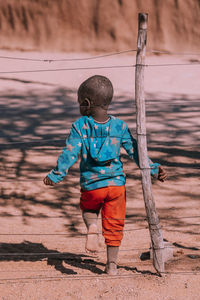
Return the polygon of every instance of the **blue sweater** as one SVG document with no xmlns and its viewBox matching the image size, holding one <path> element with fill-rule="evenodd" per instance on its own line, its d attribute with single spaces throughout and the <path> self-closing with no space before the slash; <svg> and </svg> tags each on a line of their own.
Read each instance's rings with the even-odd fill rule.
<svg viewBox="0 0 200 300">
<path fill-rule="evenodd" d="M 123 165 L 120 159 L 120 148 L 123 147 L 131 159 L 134 159 L 137 165 L 139 164 L 138 159 L 137 142 L 132 136 L 125 122 L 112 116 L 110 118 L 106 123 L 98 123 L 90 116 L 83 116 L 73 123 L 69 136 L 66 141 L 66 146 L 58 159 L 56 168 L 51 171 L 48 176 L 55 184 L 63 180 L 67 173 L 69 168 L 77 161 L 79 152 L 81 156 L 80 169 L 80 185 L 83 190 L 92 190 L 108 186 L 121 186 L 125 184 L 125 175 L 123 171 Z M 151 171 L 151 175 L 158 174 L 158 168 L 159 164 L 154 164 L 150 162 Z"/>
</svg>

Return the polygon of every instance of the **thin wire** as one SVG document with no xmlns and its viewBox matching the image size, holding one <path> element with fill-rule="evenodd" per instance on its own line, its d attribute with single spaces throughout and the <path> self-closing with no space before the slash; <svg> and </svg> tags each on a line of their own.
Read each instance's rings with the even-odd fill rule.
<svg viewBox="0 0 200 300">
<path fill-rule="evenodd" d="M 107 57 L 114 56 L 127 53 L 133 52 L 137 52 L 137 49 L 129 49 L 127 50 L 121 51 L 105 54 L 103 54 L 95 56 L 83 58 L 72 58 L 56 59 L 52 59 L 46 58 L 42 59 L 28 58 L 23 57 L 5 56 L 0 55 L 0 59 L 17 60 L 24 61 L 43 62 L 47 63 L 56 62 L 63 62 L 68 61 L 66 62 L 75 61 L 85 61 L 98 59 Z M 193 53 L 187 52 L 183 53 L 179 52 L 172 52 L 159 50 L 151 49 L 147 49 L 146 52 L 149 53 L 155 53 L 171 55 L 187 55 L 185 56 L 192 55 L 200 55 L 200 53 Z"/>
<path fill-rule="evenodd" d="M 200 65 L 200 62 L 196 62 L 194 63 L 180 63 L 162 64 L 149 64 L 141 65 L 143 64 L 131 65 L 118 65 L 108 66 L 90 67 L 86 67 L 70 68 L 66 68 L 48 69 L 31 70 L 7 71 L 0 71 L 0 74 L 11 74 L 30 73 L 51 72 L 60 71 L 67 71 L 86 70 L 92 70 L 103 69 L 130 68 L 134 68 L 138 66 L 149 67 L 158 67 L 177 66 L 192 66 Z"/>
<path fill-rule="evenodd" d="M 25 217 L 34 218 L 68 218 L 65 216 L 48 216 L 38 215 L 40 216 L 34 215 L 0 215 L 0 218 L 18 217 L 27 218 Z M 131 221 L 129 220 L 140 221 L 147 221 L 147 219 L 145 216 L 142 218 L 135 217 L 131 218 L 129 218 L 128 216 L 125 218 L 101 218 L 101 217 L 98 219 L 109 220 L 113 219 L 116 220 L 124 220 Z M 196 215 L 198 216 L 193 216 L 169 217 L 161 217 L 158 219 L 163 220 L 174 220 L 183 219 L 200 218 L 200 215 Z M 73 214 L 69 216 L 71 217 L 75 217 L 74 216 L 83 218 L 82 217 L 80 214 Z M 134 223 L 130 223 L 129 221 L 128 225 L 131 224 L 136 224 Z M 95 219 L 96 221 L 96 218 L 88 218 L 91 219 Z M 72 226 L 70 225 L 64 225 L 67 226 Z"/>
<path fill-rule="evenodd" d="M 146 99 L 145 102 L 146 105 L 151 105 L 156 103 L 158 105 L 160 104 L 168 106 L 181 106 L 181 108 L 189 108 L 199 106 L 199 101 L 196 99 L 190 99 L 189 102 L 190 100 L 189 104 L 187 99 L 175 99 L 177 98 L 173 99 L 173 102 L 167 102 L 170 100 L 166 99 L 159 99 L 159 101 L 158 103 L 158 99 Z M 1 108 L 1 112 L 4 109 L 9 110 L 10 109 L 12 113 L 12 109 L 16 107 L 9 106 L 11 107 L 6 106 L 2 107 L 3 104 L 0 104 L 2 106 Z M 135 99 L 129 99 L 129 102 L 131 102 L 131 104 L 135 102 Z M 25 112 L 27 108 L 33 108 L 31 107 L 22 107 L 22 110 L 23 108 Z M 123 101 L 119 101 L 119 102 L 114 104 L 114 105 L 116 104 L 123 103 Z M 78 108 L 77 104 L 72 107 L 74 108 Z M 71 106 L 67 106 L 66 104 L 65 108 L 70 107 L 71 109 Z M 54 108 L 58 108 L 59 107 L 55 105 Z M 57 119 L 56 119 L 54 120 L 59 120 Z M 1 97 L 3 97 L 2 95 Z M 177 102 L 179 103 L 176 103 Z"/>
<path fill-rule="evenodd" d="M 149 67 L 161 67 L 176 66 L 189 66 L 200 65 L 200 62 L 196 62 L 192 63 L 177 63 L 161 64 L 146 64 L 142 66 Z"/>
<path fill-rule="evenodd" d="M 5 253 L 0 252 L 1 258 L 3 257 L 1 256 L 8 256 L 6 257 L 13 256 L 31 256 L 29 255 L 36 256 L 45 256 L 47 257 L 52 255 L 55 256 L 59 256 L 63 258 L 64 257 L 72 260 L 76 260 L 76 256 L 75 258 L 74 255 L 71 255 L 67 253 L 48 252 L 30 252 L 26 253 L 22 252 L 16 253 L 9 253 L 5 252 Z M 134 248 L 130 249 L 125 249 L 119 251 L 122 252 L 135 251 L 146 250 L 150 250 L 150 248 Z M 83 253 L 75 253 L 75 255 L 84 256 L 86 255 Z M 98 253 L 104 253 L 107 251 L 103 250 L 102 251 L 98 251 Z M 164 247 L 167 248 L 175 248 L 173 247 Z M 91 256 L 93 255 L 88 255 Z"/>
<path fill-rule="evenodd" d="M 2 144 L 2 142 L 0 145 L 6 146 L 4 145 L 22 144 L 33 144 L 38 143 L 51 142 L 51 146 L 54 143 L 61 142 L 65 141 L 67 136 L 66 134 L 63 138 L 64 139 L 54 139 L 52 142 L 52 139 L 35 140 L 31 141 L 26 141 L 18 142 L 20 141 L 15 142 L 5 143 Z M 81 138 L 77 138 L 75 137 L 72 139 L 79 139 Z M 46 145 L 41 145 L 44 146 Z M 92 138 L 91 136 L 90 138 Z"/>
<path fill-rule="evenodd" d="M 158 275 L 157 273 L 153 273 L 150 271 L 138 271 L 134 270 L 135 273 L 127 275 L 123 274 L 124 275 L 117 274 L 119 275 L 109 275 L 109 278 L 106 274 L 96 275 L 68 275 L 64 277 L 65 276 L 50 276 L 40 277 L 42 276 L 34 277 L 14 278 L 4 278 L 0 279 L 0 282 L 12 281 L 16 283 L 29 283 L 24 280 L 31 280 L 48 281 L 73 280 L 89 280 L 93 279 L 104 280 L 113 280 L 127 278 L 134 278 L 135 276 L 154 275 Z M 167 275 L 195 275 L 200 275 L 200 271 L 178 271 L 176 272 L 163 272 L 160 274 Z M 0 284 L 4 284 L 5 283 L 0 283 Z"/>
<path fill-rule="evenodd" d="M 14 179 L 8 178 L 10 179 L 4 180 L 5 179 L 1 180 L 1 183 L 15 182 L 30 183 L 34 182 L 38 182 L 42 183 L 43 182 L 43 178 L 41 179 L 34 179 L 36 178 L 30 179 L 24 179 L 12 178 Z M 186 174 L 187 176 L 188 172 L 183 172 L 185 173 L 173 173 L 172 175 L 168 176 L 168 179 L 175 176 L 182 176 Z M 50 186 L 51 189 L 54 186 Z M 195 174 L 195 178 L 197 175 L 198 174 Z M 193 173 L 189 175 L 194 175 Z M 200 169 L 200 168 L 196 168 L 196 169 Z M 78 185 L 78 182 L 77 183 Z"/>
<path fill-rule="evenodd" d="M 120 136 L 118 135 L 110 135 L 94 136 L 90 136 L 82 137 L 84 136 L 75 137 L 71 138 L 70 135 L 70 129 L 69 132 L 64 135 L 63 134 L 63 138 L 57 139 L 41 139 L 35 140 L 34 138 L 31 142 L 30 140 L 26 141 L 17 141 L 0 143 L 0 146 L 11 145 L 20 144 L 18 145 L 25 144 L 45 144 L 40 146 L 50 146 L 43 143 L 47 142 L 51 142 L 51 145 L 54 146 L 54 144 L 60 142 L 65 142 L 67 138 L 69 141 L 73 139 L 74 140 L 83 140 L 92 139 L 97 138 L 95 139 L 102 138 L 108 138 L 106 137 L 113 138 L 120 138 Z M 137 134 L 135 130 L 131 130 L 132 134 L 146 136 L 148 136 L 148 134 Z M 18 138 L 14 136 L 11 137 L 9 136 L 3 137 L 5 136 L 0 136 L 0 138 Z M 176 148 L 172 148 L 174 149 L 183 147 L 187 147 L 188 149 L 188 146 L 177 146 Z M 131 137 L 126 137 L 128 138 L 122 138 L 125 140 L 131 140 Z"/>
<path fill-rule="evenodd" d="M 191 53 L 187 52 L 183 53 L 184 52 L 180 53 L 182 52 L 175 52 L 163 51 L 159 50 L 147 49 L 146 52 L 149 53 L 157 53 L 171 55 L 184 55 L 182 56 L 187 55 L 185 56 L 190 55 L 200 55 L 200 53 Z"/>
<path fill-rule="evenodd" d="M 64 139 L 53 139 L 55 140 L 50 139 L 44 140 L 46 139 L 40 140 L 27 141 L 17 142 L 19 141 L 15 142 L 5 143 L 1 143 L 0 146 L 11 145 L 20 144 L 18 145 L 25 144 L 33 144 L 38 143 L 51 142 L 51 144 L 50 146 L 53 146 L 54 143 L 63 142 L 63 141 L 65 142 L 68 137 L 69 136 L 66 136 L 62 138 Z M 115 138 L 120 138 L 119 136 L 111 135 L 107 136 L 103 136 L 99 137 L 92 136 L 84 137 L 81 136 L 79 137 L 73 137 L 73 140 L 80 140 L 99 138 L 104 138 L 108 137 L 111 138 L 117 137 Z M 129 138 L 124 138 L 124 140 L 127 139 L 125 140 L 131 139 L 131 137 Z M 41 145 L 44 146 L 46 146 L 45 145 Z M 50 145 L 47 145 L 48 146 Z"/>
<path fill-rule="evenodd" d="M 38 216 L 39 217 L 35 216 L 25 216 L 21 215 L 15 216 L 1 216 L 0 214 L 0 218 L 3 217 L 17 217 L 28 218 L 26 217 L 35 218 L 56 218 L 54 219 L 59 218 L 66 218 L 68 217 L 62 216 L 54 217 Z M 136 231 L 146 229 L 149 227 L 147 226 L 146 226 L 142 228 L 131 229 L 123 230 L 124 231 L 130 231 L 134 230 Z M 106 220 L 126 220 L 128 219 L 124 219 L 110 218 L 101 218 L 99 219 Z M 72 225 L 70 224 L 66 224 L 65 227 L 72 227 Z M 59 235 L 64 235 L 67 233 L 62 233 Z M 129 221 L 128 225 L 131 224 L 136 224 L 134 223 L 130 223 Z M 94 219 L 97 220 L 94 218 L 89 218 L 90 220 Z M 99 234 L 101 234 L 101 232 L 96 233 Z M 196 225 L 200 225 L 200 224 L 194 224 Z M 119 232 L 121 231 L 120 229 Z M 190 225 L 192 225 L 191 223 Z M 1 232 L 0 234 L 1 236 Z"/>
<path fill-rule="evenodd" d="M 72 260 L 76 260 L 76 256 L 75 258 L 74 255 L 83 256 L 85 256 L 85 253 L 77 253 L 70 255 L 69 253 L 47 252 L 26 252 L 28 253 L 22 252 L 16 253 L 0 252 L 1 257 L 4 256 L 28 256 L 32 255 L 37 256 L 43 256 L 45 255 L 47 257 L 52 255 L 55 256 L 61 256 L 63 259 L 63 256 Z M 124 249 L 120 249 L 120 252 L 139 251 L 149 251 L 153 248 L 149 247 L 150 248 L 145 247 L 143 248 L 134 248 Z M 167 245 L 169 246 L 165 246 L 162 248 L 154 248 L 154 250 L 165 249 L 171 249 L 182 248 L 182 247 L 178 247 L 173 245 Z M 188 248 L 194 248 L 189 250 L 198 251 L 200 250 L 198 247 L 191 246 L 193 247 L 186 246 L 188 247 L 183 247 L 183 248 L 183 249 Z M 105 250 L 99 250 L 98 253 L 105 253 Z M 93 255 L 89 255 L 90 256 L 92 256 Z M 87 257 L 88 255 L 87 253 Z"/>
<path fill-rule="evenodd" d="M 32 73 L 47 72 L 64 71 L 68 71 L 85 70 L 89 70 L 104 69 L 108 69 L 125 68 L 132 68 L 136 66 L 134 65 L 115 65 L 111 66 L 107 66 L 91 67 L 85 67 L 69 68 L 65 68 L 49 69 L 45 69 L 31 70 L 7 71 L 0 71 L 0 74 L 11 74 L 28 73 Z"/>
<path fill-rule="evenodd" d="M 47 58 L 43 59 L 38 59 L 21 57 L 7 56 L 0 56 L 0 59 L 17 60 L 24 61 L 43 62 L 49 62 L 47 63 L 56 62 L 63 62 L 68 61 L 66 62 L 75 61 L 84 61 L 93 60 L 106 57 L 114 56 L 127 53 L 133 52 L 137 52 L 137 49 L 129 49 L 127 50 L 121 51 L 105 54 L 90 57 L 82 58 L 73 58 L 55 59 L 51 59 Z M 183 53 L 179 52 L 172 52 L 159 50 L 151 49 L 147 49 L 146 52 L 149 53 L 157 53 L 171 55 L 195 55 L 200 55 L 200 53 L 193 53 L 187 52 Z"/>
<path fill-rule="evenodd" d="M 17 60 L 25 61 L 42 62 L 49 62 L 47 63 L 56 62 L 63 62 L 68 61 L 66 62 L 73 61 L 82 61 L 93 60 L 106 57 L 114 56 L 127 53 L 133 52 L 137 52 L 137 50 L 135 49 L 130 49 L 128 50 L 127 50 L 116 52 L 105 54 L 90 57 L 82 58 L 76 58 L 58 59 L 36 59 L 20 57 L 2 56 L 0 56 L 0 59 L 4 59 Z"/>
<path fill-rule="evenodd" d="M 66 233 L 54 233 L 56 234 L 52 233 L 0 233 L 0 236 L 64 236 L 71 237 L 73 236 Z M 88 235 L 86 234 L 79 234 L 81 233 L 78 234 L 74 237 L 80 237 Z"/>
<path fill-rule="evenodd" d="M 72 237 L 72 235 L 67 233 L 0 233 L 0 236 L 33 236 L 63 236 Z M 96 233 L 100 235 L 100 234 L 105 233 L 109 235 L 110 233 L 111 235 L 115 232 L 126 232 L 142 230 L 149 228 L 146 226 L 147 227 L 131 229 L 117 230 L 110 231 L 98 232 Z M 75 233 L 75 237 L 78 237 L 87 236 L 87 233 Z"/>
<path fill-rule="evenodd" d="M 4 145 L 21 144 L 31 144 L 38 143 L 51 142 L 51 145 L 55 144 L 54 143 L 66 141 L 66 140 L 69 136 L 70 132 L 68 134 L 64 135 L 62 139 L 45 139 L 29 141 L 24 141 L 20 142 L 20 141 L 13 142 L 0 144 L 1 145 L 6 146 Z M 97 139 L 109 137 L 110 138 L 115 138 L 113 137 L 120 138 L 120 136 L 114 135 L 103 135 L 101 136 L 92 136 L 82 137 L 84 136 L 75 137 L 68 139 L 79 140 L 92 139 L 97 138 Z M 124 140 L 131 140 L 131 137 L 126 137 L 128 138 L 124 138 Z M 46 145 L 41 145 L 44 146 Z"/>
<path fill-rule="evenodd" d="M 55 270 L 54 269 L 50 269 L 46 268 L 47 269 L 23 269 L 17 270 L 19 269 L 14 270 L 12 269 L 4 270 L 0 270 L 0 273 L 19 273 L 17 272 L 22 273 L 41 273 L 39 272 L 48 273 L 55 273 Z M 143 263 L 145 262 L 143 260 L 142 265 L 143 266 L 149 266 L 150 264 L 150 262 Z M 120 264 L 121 269 L 122 268 L 126 268 L 126 265 L 124 264 Z M 134 261 L 134 263 L 138 263 L 138 260 L 131 260 L 132 264 Z M 43 258 L 45 259 L 41 259 L 44 261 L 46 261 L 46 258 Z M 94 256 L 91 257 L 94 258 Z M 83 263 L 85 262 L 84 260 Z"/>
<path fill-rule="evenodd" d="M 74 236 L 72 234 L 64 233 L 28 233 L 0 233 L 0 236 L 57 236 L 74 237 L 83 237 L 87 236 L 87 233 L 74 233 Z M 97 232 L 98 235 L 106 233 L 108 236 L 109 234 L 111 235 L 116 232 L 118 233 L 121 232 L 131 232 L 135 231 L 148 229 L 148 226 L 145 227 L 132 229 L 116 230 L 111 231 Z M 161 229 L 165 230 L 165 227 L 161 227 Z M 197 225 L 199 226 L 200 224 L 190 224 L 193 225 Z M 200 247 L 200 245 L 194 247 L 196 247 L 196 248 Z M 199 248 L 198 250 L 200 250 Z"/>
</svg>

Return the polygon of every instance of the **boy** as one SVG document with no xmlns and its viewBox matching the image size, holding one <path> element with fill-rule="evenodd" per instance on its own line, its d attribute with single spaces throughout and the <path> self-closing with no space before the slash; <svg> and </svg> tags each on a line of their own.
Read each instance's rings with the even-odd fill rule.
<svg viewBox="0 0 200 300">
<path fill-rule="evenodd" d="M 125 176 L 120 158 L 120 150 L 121 146 L 125 149 L 129 156 L 138 164 L 137 142 L 130 134 L 127 124 L 123 121 L 107 114 L 108 108 L 113 96 L 113 86 L 109 79 L 103 76 L 96 75 L 89 78 L 81 84 L 78 90 L 78 100 L 82 117 L 73 124 L 64 149 L 57 162 L 57 167 L 50 172 L 44 179 L 44 184 L 49 185 L 53 185 L 63 180 L 66 175 L 69 168 L 75 163 L 78 158 L 79 153 L 81 153 L 80 171 L 80 179 L 81 191 L 80 206 L 82 210 L 83 219 L 87 228 L 86 251 L 95 252 L 98 244 L 97 239 L 97 221 L 98 215 L 101 209 L 103 234 L 107 248 L 107 262 L 105 272 L 111 275 L 117 274 L 117 259 L 119 248 L 123 235 L 123 231 L 125 215 Z M 154 164 L 150 161 L 151 175 L 156 175 L 160 181 L 166 180 L 166 174 L 162 167 L 158 164 Z"/>
</svg>

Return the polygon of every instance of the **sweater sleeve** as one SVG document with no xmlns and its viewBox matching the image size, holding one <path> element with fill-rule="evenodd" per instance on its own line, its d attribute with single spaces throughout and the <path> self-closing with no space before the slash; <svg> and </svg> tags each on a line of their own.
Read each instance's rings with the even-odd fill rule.
<svg viewBox="0 0 200 300">
<path fill-rule="evenodd" d="M 138 148 L 136 139 L 133 138 L 128 127 L 126 123 L 124 133 L 122 137 L 121 143 L 123 148 L 124 148 L 131 159 L 134 159 L 138 167 L 139 167 L 139 163 Z M 149 157 L 148 158 L 149 166 L 151 169 L 151 171 L 150 172 L 153 177 L 157 177 L 159 170 L 159 166 L 161 165 L 157 163 L 153 163 Z"/>
<path fill-rule="evenodd" d="M 123 123 L 126 125 L 124 125 L 125 127 L 121 142 L 122 147 L 124 148 L 131 159 L 134 159 L 137 165 L 138 166 L 139 166 L 139 162 L 138 151 L 137 143 L 136 139 L 133 138 L 131 134 L 129 129 L 128 128 L 127 124 Z"/>
<path fill-rule="evenodd" d="M 57 162 L 57 166 L 48 174 L 48 177 L 55 183 L 62 181 L 67 174 L 68 173 L 68 169 L 77 161 L 79 153 L 80 153 L 82 145 L 82 142 L 81 137 L 74 124 L 73 123 L 69 136 L 66 141 L 66 145 L 63 149 L 62 153 L 58 158 Z"/>
</svg>

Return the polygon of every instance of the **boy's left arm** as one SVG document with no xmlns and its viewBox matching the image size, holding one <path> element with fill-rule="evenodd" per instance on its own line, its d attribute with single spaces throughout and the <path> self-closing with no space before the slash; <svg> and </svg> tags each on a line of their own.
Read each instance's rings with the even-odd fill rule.
<svg viewBox="0 0 200 300">
<path fill-rule="evenodd" d="M 134 159 L 137 165 L 138 167 L 139 165 L 139 163 L 138 148 L 136 139 L 133 138 L 127 125 L 126 125 L 122 139 L 122 145 L 123 147 L 126 151 L 130 158 Z M 150 158 L 148 158 L 149 162 L 149 166 L 150 166 L 151 170 L 150 172 L 152 177 L 156 178 L 161 181 L 164 182 L 167 177 L 166 171 L 164 169 L 161 165 L 157 163 L 153 163 Z"/>
</svg>

